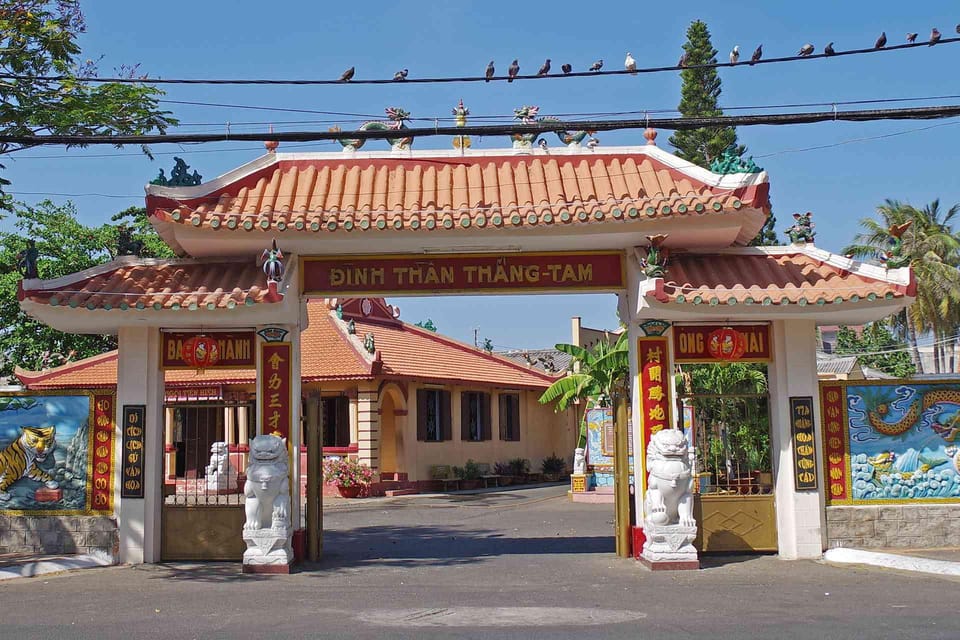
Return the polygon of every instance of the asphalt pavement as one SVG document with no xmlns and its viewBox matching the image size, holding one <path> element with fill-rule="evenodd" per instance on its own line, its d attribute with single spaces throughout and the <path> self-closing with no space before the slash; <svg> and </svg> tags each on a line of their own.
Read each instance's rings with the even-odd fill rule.
<svg viewBox="0 0 960 640">
<path fill-rule="evenodd" d="M 706 558 L 700 571 L 651 573 L 634 561 L 614 556 L 612 505 L 569 503 L 561 486 L 467 495 L 425 496 L 338 502 L 325 510 L 324 560 L 288 576 L 243 575 L 236 563 L 113 567 L 0 582 L 0 638 L 266 638 L 524 638 L 709 639 L 960 638 L 960 579 L 853 565 L 835 566 L 813 561 L 783 561 L 774 556 L 726 556 Z"/>
</svg>

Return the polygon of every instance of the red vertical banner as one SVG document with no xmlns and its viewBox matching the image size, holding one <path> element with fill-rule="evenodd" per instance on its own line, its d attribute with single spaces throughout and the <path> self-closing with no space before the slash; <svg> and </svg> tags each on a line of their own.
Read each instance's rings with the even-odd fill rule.
<svg viewBox="0 0 960 640">
<path fill-rule="evenodd" d="M 88 498 L 88 510 L 96 512 L 112 512 L 113 504 L 114 450 L 115 426 L 115 397 L 111 394 L 98 394 L 93 396 L 94 408 L 91 435 L 92 445 L 90 449 L 91 483 Z"/>
<path fill-rule="evenodd" d="M 260 378 L 257 401 L 260 407 L 260 433 L 277 435 L 286 439 L 290 436 L 292 406 L 291 395 L 292 386 L 291 381 L 292 373 L 291 342 L 261 342 L 260 347 Z"/>
<path fill-rule="evenodd" d="M 840 384 L 823 384 L 820 388 L 821 404 L 823 423 L 823 439 L 827 480 L 827 492 L 826 499 L 828 503 L 844 503 L 850 500 L 848 432 L 844 409 L 845 397 L 845 388 Z"/>
<path fill-rule="evenodd" d="M 671 391 L 671 368 L 668 356 L 668 341 L 666 337 L 645 337 L 638 339 L 639 394 L 640 420 L 642 439 L 642 446 L 637 453 L 637 463 L 641 473 L 637 487 L 644 490 L 646 486 L 646 476 L 645 455 L 652 435 L 665 428 L 670 428 L 672 424 L 670 415 L 672 404 L 670 399 Z"/>
</svg>

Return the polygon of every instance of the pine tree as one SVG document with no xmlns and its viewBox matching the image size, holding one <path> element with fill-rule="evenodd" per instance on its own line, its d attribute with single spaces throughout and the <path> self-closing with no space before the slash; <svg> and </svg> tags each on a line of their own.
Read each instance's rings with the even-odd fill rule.
<svg viewBox="0 0 960 640">
<path fill-rule="evenodd" d="M 686 67 L 681 72 L 682 85 L 681 98 L 678 109 L 683 117 L 698 117 L 719 116 L 723 114 L 718 104 L 721 88 L 721 81 L 715 68 L 694 68 L 700 65 L 715 64 L 717 51 L 712 45 L 708 28 L 703 21 L 698 20 L 691 23 L 687 31 L 687 41 L 684 45 Z M 679 130 L 668 140 L 676 149 L 679 157 L 705 168 L 729 146 L 738 142 L 735 127 L 706 127 L 690 130 Z M 737 146 L 737 152 L 741 156 L 746 150 L 744 146 Z"/>
<path fill-rule="evenodd" d="M 763 227 L 749 244 L 749 246 L 778 246 L 780 242 L 777 236 L 776 227 L 777 220 L 771 211 Z"/>
</svg>

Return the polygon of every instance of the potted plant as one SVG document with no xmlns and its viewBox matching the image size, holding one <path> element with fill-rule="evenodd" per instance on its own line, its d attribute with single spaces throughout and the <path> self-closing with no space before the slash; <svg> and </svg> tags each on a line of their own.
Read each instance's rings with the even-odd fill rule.
<svg viewBox="0 0 960 640">
<path fill-rule="evenodd" d="M 457 478 L 461 479 L 461 489 L 475 489 L 480 486 L 481 470 L 478 464 L 470 458 L 465 463 L 463 467 L 454 466 L 453 471 Z"/>
<path fill-rule="evenodd" d="M 565 474 L 566 466 L 566 461 L 558 456 L 554 453 L 542 460 L 541 469 L 545 480 L 549 482 L 555 482 L 559 480 L 561 475 Z"/>
<path fill-rule="evenodd" d="M 530 469 L 530 462 L 527 458 L 518 457 L 512 459 L 507 462 L 509 469 L 509 473 L 514 477 L 514 482 L 518 484 L 526 482 Z"/>
<path fill-rule="evenodd" d="M 506 486 L 511 484 L 514 480 L 513 476 L 514 476 L 512 469 L 509 462 L 498 462 L 494 464 L 494 474 L 501 477 L 497 479 L 501 486 Z"/>
<path fill-rule="evenodd" d="M 357 498 L 365 494 L 373 478 L 373 472 L 370 467 L 355 460 L 347 458 L 330 458 L 324 461 L 324 480 L 336 486 L 341 496 L 348 498 Z"/>
</svg>

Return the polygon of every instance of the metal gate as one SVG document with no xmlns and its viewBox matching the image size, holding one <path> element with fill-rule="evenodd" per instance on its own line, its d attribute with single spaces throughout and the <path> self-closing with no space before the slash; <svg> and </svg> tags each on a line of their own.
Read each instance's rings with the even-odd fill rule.
<svg viewBox="0 0 960 640">
<path fill-rule="evenodd" d="M 700 525 L 695 545 L 701 552 L 765 552 L 778 550 L 770 444 L 770 423 L 769 400 L 767 394 L 690 394 L 679 398 L 685 429 L 689 433 L 696 450 L 695 516 Z"/>
<path fill-rule="evenodd" d="M 166 428 L 164 500 L 162 510 L 161 556 L 163 560 L 241 560 L 245 548 L 242 538 L 242 527 L 245 521 L 243 487 L 247 453 L 247 442 L 253 423 L 253 405 L 242 396 L 231 399 L 210 402 L 200 401 L 174 402 L 165 404 Z"/>
</svg>

